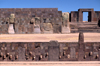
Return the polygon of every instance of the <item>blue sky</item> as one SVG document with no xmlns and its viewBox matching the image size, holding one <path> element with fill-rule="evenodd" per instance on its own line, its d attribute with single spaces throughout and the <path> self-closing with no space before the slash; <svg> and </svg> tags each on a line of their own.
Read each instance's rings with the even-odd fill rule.
<svg viewBox="0 0 100 66">
<path fill-rule="evenodd" d="M 100 0 L 0 0 L 0 8 L 58 8 L 59 11 L 66 12 L 76 11 L 80 8 L 94 8 L 94 11 L 100 11 Z M 86 18 L 88 13 L 86 13 L 84 12 L 83 20 L 87 20 L 87 18 Z"/>
</svg>

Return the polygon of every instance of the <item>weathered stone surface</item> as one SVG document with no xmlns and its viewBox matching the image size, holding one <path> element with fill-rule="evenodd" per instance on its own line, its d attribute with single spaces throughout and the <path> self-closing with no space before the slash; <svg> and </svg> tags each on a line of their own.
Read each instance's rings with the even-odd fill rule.
<svg viewBox="0 0 100 66">
<path fill-rule="evenodd" d="M 36 34 L 40 34 L 41 33 L 40 26 L 38 25 L 34 25 L 34 33 Z"/>
<path fill-rule="evenodd" d="M 85 54 L 84 51 L 85 48 L 84 45 L 85 47 L 84 42 L 84 36 L 83 32 L 80 32 L 79 35 L 79 43 L 78 41 L 79 49 L 78 51 L 80 53 L 78 54 L 79 56 L 78 60 L 80 61 L 81 60 L 85 60 L 83 58 Z M 82 56 L 82 57 L 81 58 L 81 56 Z"/>
<path fill-rule="evenodd" d="M 43 23 L 43 29 L 44 29 L 43 33 L 49 33 L 47 34 L 53 33 L 53 28 L 51 23 Z"/>
<path fill-rule="evenodd" d="M 40 25 L 40 17 L 35 17 L 35 25 Z"/>
<path fill-rule="evenodd" d="M 69 13 L 68 12 L 64 12 L 63 14 L 62 12 L 62 18 L 63 22 L 62 27 L 62 33 L 70 33 L 70 29 L 69 22 Z"/>
<path fill-rule="evenodd" d="M 10 14 L 9 22 L 11 23 L 11 24 L 15 22 L 15 14 Z"/>
<path fill-rule="evenodd" d="M 49 55 L 48 60 L 51 61 L 59 61 L 59 45 L 57 41 L 50 41 L 50 43 L 48 47 L 48 51 Z"/>
<path fill-rule="evenodd" d="M 62 25 L 62 33 L 65 34 L 70 33 L 70 28 L 68 27 L 63 26 L 65 27 L 63 27 Z"/>
<path fill-rule="evenodd" d="M 76 58 L 76 53 L 74 52 L 76 52 L 74 47 L 71 47 L 70 50 L 70 57 L 72 58 Z"/>
<path fill-rule="evenodd" d="M 21 47 L 18 47 L 18 56 L 19 56 L 18 60 L 21 61 L 25 61 L 25 48 Z"/>
<path fill-rule="evenodd" d="M 67 25 L 70 25 L 66 23 L 69 22 L 69 13 L 67 12 L 65 12 L 63 13 L 62 14 L 63 26 L 66 26 L 67 28 Z"/>
<path fill-rule="evenodd" d="M 8 33 L 10 34 L 14 34 L 15 33 L 14 29 L 14 25 L 13 24 L 9 24 Z"/>
<path fill-rule="evenodd" d="M 35 23 L 35 18 L 33 17 L 30 22 L 33 24 Z"/>
<path fill-rule="evenodd" d="M 54 23 L 53 28 L 53 33 L 61 33 L 61 25 L 55 25 Z"/>
<path fill-rule="evenodd" d="M 1 17 L 0 22 L 1 20 L 0 24 L 1 23 L 0 25 L 7 24 L 8 26 L 9 23 L 13 23 L 11 24 L 15 23 L 15 27 L 14 30 L 15 28 L 15 33 L 18 34 L 26 34 L 24 33 L 29 34 L 35 33 L 34 32 L 34 24 L 37 25 L 41 26 L 41 23 L 45 23 L 44 22 L 48 23 L 53 22 L 49 19 L 52 18 L 61 16 L 61 12 L 58 12 L 57 8 L 20 8 L 14 9 L 16 8 L 2 9 L 1 7 L 0 15 L 1 13 L 0 19 Z M 4 30 L 2 26 L 1 25 L 0 33 L 5 33 L 5 35 L 8 31 L 8 30 L 7 28 L 7 32 Z M 46 22 L 45 20 L 46 18 Z"/>
<path fill-rule="evenodd" d="M 73 32 L 73 33 L 82 31 L 83 32 L 100 32 L 100 29 L 98 20 L 100 20 L 100 11 L 95 11 L 92 9 L 80 9 L 77 11 L 72 11 L 70 14 L 67 12 L 62 13 L 60 10 L 59 12 L 57 8 L 7 8 L 9 9 L 0 8 L 0 34 L 7 34 L 8 32 L 8 26 L 5 25 L 9 25 L 11 23 L 15 23 L 14 30 L 15 28 L 15 33 L 18 34 L 30 34 L 34 33 L 34 26 L 33 22 L 35 22 L 35 25 L 37 25 L 41 26 L 42 23 L 51 23 L 53 27 L 53 33 L 66 33 L 70 31 L 71 32 Z M 88 18 L 88 22 L 83 22 L 83 14 L 81 14 L 85 11 L 89 13 Z M 68 26 L 67 22 L 71 22 L 69 28 L 66 28 L 64 29 L 64 25 L 65 27 L 69 27 Z M 52 31 L 47 32 L 46 30 L 45 33 L 52 33 Z M 43 30 L 40 26 L 40 28 L 42 32 L 40 33 L 43 33 Z M 66 29 L 68 30 L 66 31 L 65 31 Z M 32 26 L 33 23 L 33 28 Z M 3 28 L 6 27 L 5 29 Z M 18 22 L 18 26 L 17 24 Z M 33 18 L 35 19 L 32 19 Z M 70 30 L 69 29 L 70 27 Z"/>
<path fill-rule="evenodd" d="M 79 35 L 79 44 L 83 44 L 84 42 L 84 36 L 83 32 L 80 32 Z"/>
<path fill-rule="evenodd" d="M 100 59 L 99 57 L 100 53 L 99 51 L 100 47 L 99 49 L 100 42 L 85 42 L 85 45 L 89 47 L 89 49 L 87 49 L 83 50 L 84 47 L 85 49 L 84 45 L 83 48 L 80 48 L 79 49 L 78 42 L 63 42 L 51 41 L 49 42 L 9 42 L 11 43 L 7 42 L 8 43 L 4 42 L 1 42 L 0 45 L 0 61 L 57 61 L 55 60 L 60 61 L 99 61 Z M 15 58 L 18 54 L 18 59 L 15 59 Z M 97 49 L 97 51 L 95 50 L 93 49 Z M 11 57 L 11 59 L 8 58 Z M 27 60 L 25 59 L 28 58 Z M 91 53 L 92 51 L 92 55 Z M 93 48 L 94 47 L 96 48 Z M 9 56 L 6 56 L 7 55 Z"/>
</svg>

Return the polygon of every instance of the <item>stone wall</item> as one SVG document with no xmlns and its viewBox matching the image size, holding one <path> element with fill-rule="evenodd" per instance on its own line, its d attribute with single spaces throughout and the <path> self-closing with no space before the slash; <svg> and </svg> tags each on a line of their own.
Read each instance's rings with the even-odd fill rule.
<svg viewBox="0 0 100 66">
<path fill-rule="evenodd" d="M 29 34 L 36 33 L 34 32 L 35 28 L 37 29 L 35 30 L 39 30 L 39 33 L 45 33 L 45 31 L 48 31 L 43 28 L 47 28 L 49 33 L 49 31 L 53 31 L 55 33 L 59 33 L 61 32 L 62 18 L 62 13 L 60 10 L 59 12 L 57 8 L 0 8 L 0 29 L 1 27 L 0 32 L 2 34 L 7 34 L 8 32 L 8 28 L 10 23 L 10 19 L 9 18 L 11 14 L 15 14 L 14 25 L 15 30 L 14 30 L 16 34 L 26 34 L 24 33 Z M 34 27 L 34 23 L 31 23 L 32 18 L 35 18 L 35 25 Z M 39 19 L 39 20 L 37 19 L 38 17 Z M 37 26 L 38 24 L 38 27 L 36 27 Z M 46 23 L 46 27 L 45 25 Z M 50 25 L 50 27 L 48 26 Z M 49 25 L 48 24 L 49 22 Z"/>
<path fill-rule="evenodd" d="M 58 11 L 58 9 L 56 8 L 0 8 L 0 34 L 8 34 L 12 33 L 17 34 L 45 34 L 49 33 L 47 34 L 60 33 L 64 33 L 64 34 L 72 32 L 70 33 L 73 33 L 82 31 L 85 32 L 100 32 L 100 23 L 99 25 L 100 19 L 100 11 L 94 11 L 94 9 L 78 9 L 78 11 L 71 11 L 71 13 L 66 12 L 62 13 L 62 11 Z M 88 22 L 83 22 L 83 12 L 88 12 Z M 14 18 L 10 18 L 11 15 L 15 15 Z M 13 28 L 10 27 L 13 26 Z M 11 31 L 8 30 L 13 30 Z"/>
<path fill-rule="evenodd" d="M 79 35 L 79 41 L 77 42 L 59 42 L 55 40 L 53 40 L 49 42 L 1 42 L 0 45 L 0 61 L 100 61 L 100 42 L 84 42 L 84 36 L 82 32 Z"/>
<path fill-rule="evenodd" d="M 81 47 L 83 48 L 79 48 L 79 46 L 77 42 L 72 42 L 70 43 L 66 42 L 58 43 L 58 46 L 54 45 L 56 46 L 48 46 L 52 43 L 48 42 L 15 42 L 17 43 L 13 42 L 9 43 L 10 42 L 4 43 L 6 42 L 2 42 L 1 44 L 0 42 L 0 61 L 100 61 L 100 57 L 96 57 L 99 56 L 100 56 L 100 42 L 89 42 L 83 43 L 85 44 Z M 91 53 L 92 51 L 92 55 L 88 55 Z"/>
</svg>

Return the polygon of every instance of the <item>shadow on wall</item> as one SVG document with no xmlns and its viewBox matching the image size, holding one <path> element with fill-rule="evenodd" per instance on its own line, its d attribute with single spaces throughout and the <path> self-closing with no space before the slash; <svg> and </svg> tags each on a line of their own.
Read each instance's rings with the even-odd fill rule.
<svg viewBox="0 0 100 66">
<path fill-rule="evenodd" d="M 98 22 L 98 26 L 100 27 L 100 19 Z"/>
</svg>

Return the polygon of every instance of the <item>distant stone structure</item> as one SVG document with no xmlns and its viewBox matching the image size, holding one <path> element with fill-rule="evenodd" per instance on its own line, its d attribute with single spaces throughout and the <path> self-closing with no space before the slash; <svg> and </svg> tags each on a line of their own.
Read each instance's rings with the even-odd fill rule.
<svg viewBox="0 0 100 66">
<path fill-rule="evenodd" d="M 43 34 L 47 33 L 51 34 L 56 33 L 65 33 L 63 34 L 69 33 L 73 33 L 82 31 L 83 32 L 100 32 L 100 11 L 95 11 L 92 9 L 80 9 L 77 11 L 71 11 L 71 13 L 66 12 L 62 13 L 62 11 L 58 11 L 58 9 L 56 8 L 0 8 L 0 34 L 7 34 L 11 33 L 12 34 L 35 34 L 39 33 L 37 34 L 45 33 Z M 83 19 L 83 12 L 88 12 L 88 22 L 84 22 Z"/>
<path fill-rule="evenodd" d="M 94 9 L 92 8 L 90 9 L 78 9 L 78 11 L 71 11 L 70 16 L 71 16 L 71 20 L 70 18 L 71 22 L 83 22 L 83 12 L 88 12 L 88 22 L 97 22 L 99 17 L 100 20 L 100 11 L 94 11 Z"/>
<path fill-rule="evenodd" d="M 100 15 L 100 11 L 94 11 L 94 9 L 92 8 L 90 9 L 78 9 L 78 11 L 71 11 L 69 21 L 70 19 L 70 28 L 72 33 L 83 31 L 81 32 L 100 32 L 100 25 L 99 27 L 100 23 L 99 25 Z M 84 22 L 83 19 L 83 12 L 88 12 L 88 21 Z"/>
</svg>

